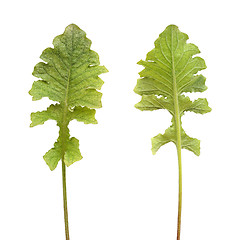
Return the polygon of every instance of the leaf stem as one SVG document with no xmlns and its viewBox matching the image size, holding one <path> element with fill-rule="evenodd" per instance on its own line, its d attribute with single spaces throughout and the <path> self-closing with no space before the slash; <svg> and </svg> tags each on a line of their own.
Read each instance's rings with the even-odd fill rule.
<svg viewBox="0 0 240 240">
<path fill-rule="evenodd" d="M 173 91 L 174 111 L 174 117 L 176 132 L 176 143 L 178 159 L 179 177 L 179 188 L 178 207 L 178 211 L 177 230 L 177 240 L 180 240 L 181 225 L 181 221 L 182 201 L 182 172 L 181 153 L 181 114 L 180 116 L 178 97 L 177 81 L 175 73 L 175 67 L 173 47 L 173 29 L 171 33 L 172 34 L 171 39 L 171 45 L 172 69 L 173 87 Z"/>
<path fill-rule="evenodd" d="M 67 203 L 67 199 L 66 180 L 66 167 L 64 162 L 64 158 L 66 147 L 66 142 L 68 137 L 67 134 L 68 130 L 67 129 L 68 122 L 67 121 L 68 101 L 68 97 L 69 85 L 71 73 L 71 69 L 70 67 L 68 74 L 67 86 L 66 88 L 64 105 L 63 112 L 63 117 L 62 134 L 62 147 L 63 151 L 62 160 L 62 175 L 63 193 L 64 212 L 65 231 L 66 240 L 70 240 L 69 233 L 68 214 Z"/>
<path fill-rule="evenodd" d="M 180 240 L 181 222 L 182 201 L 182 171 L 181 152 L 181 123 L 179 111 L 178 102 L 178 98 L 177 93 L 174 99 L 175 104 L 175 122 L 177 138 L 176 146 L 177 148 L 178 161 L 179 175 L 179 187 L 178 206 L 178 212 L 177 229 L 177 240 Z"/>
<path fill-rule="evenodd" d="M 63 197 L 64 213 L 65 229 L 66 240 L 70 240 L 69 234 L 68 217 L 67 201 L 67 197 L 66 182 L 66 169 L 65 164 L 63 158 L 62 160 L 62 176 L 63 192 Z"/>
<path fill-rule="evenodd" d="M 181 219 L 182 203 L 182 171 L 181 154 L 181 146 L 177 145 L 178 160 L 179 174 L 179 189 L 178 206 L 178 213 L 177 230 L 177 240 L 180 240 L 181 223 Z"/>
</svg>

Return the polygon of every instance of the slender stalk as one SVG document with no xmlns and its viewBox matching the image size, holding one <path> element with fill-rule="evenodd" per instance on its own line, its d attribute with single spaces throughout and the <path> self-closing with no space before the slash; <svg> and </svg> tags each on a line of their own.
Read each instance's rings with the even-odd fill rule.
<svg viewBox="0 0 240 240">
<path fill-rule="evenodd" d="M 181 154 L 181 147 L 177 146 L 178 158 L 179 175 L 179 191 L 178 208 L 178 213 L 177 230 L 177 240 L 180 240 L 181 223 L 181 219 L 182 203 L 182 171 Z"/>
<path fill-rule="evenodd" d="M 178 211 L 177 230 L 177 240 L 180 240 L 181 222 L 182 201 L 182 171 L 181 152 L 181 124 L 179 112 L 178 103 L 178 98 L 176 95 L 175 102 L 176 102 L 175 107 L 175 120 L 177 136 L 177 144 L 176 142 L 177 150 L 178 159 L 179 177 L 179 188 L 178 205 Z"/>
<path fill-rule="evenodd" d="M 64 213 L 65 229 L 66 240 L 70 240 L 69 234 L 68 217 L 67 201 L 67 197 L 66 182 L 66 169 L 65 164 L 63 159 L 62 161 L 62 176 L 63 192 L 63 197 Z"/>
<path fill-rule="evenodd" d="M 178 93 L 176 77 L 175 72 L 174 52 L 173 49 L 173 33 L 172 31 L 171 45 L 172 65 L 172 70 L 173 86 L 173 90 L 174 110 L 174 118 L 176 130 L 176 136 L 177 140 L 176 144 L 177 150 L 178 159 L 179 175 L 179 190 L 178 207 L 178 211 L 177 230 L 177 240 L 180 240 L 181 225 L 181 221 L 182 201 L 182 172 L 181 153 L 181 118 L 179 110 Z"/>
<path fill-rule="evenodd" d="M 70 68 L 68 73 L 68 77 L 66 90 L 65 97 L 63 112 L 63 124 L 60 130 L 62 133 L 62 151 L 63 149 L 62 156 L 62 175 L 63 193 L 64 212 L 65 231 L 66 240 L 70 240 L 69 233 L 68 216 L 67 199 L 66 180 L 66 169 L 64 161 L 64 157 L 66 148 L 66 139 L 69 138 L 69 131 L 67 127 L 67 126 L 69 122 L 67 122 L 68 101 L 68 97 L 69 85 L 71 73 L 71 68 Z"/>
<path fill-rule="evenodd" d="M 182 171 L 181 152 L 181 124 L 179 112 L 178 103 L 178 98 L 176 95 L 175 102 L 175 120 L 177 136 L 177 144 L 176 142 L 177 150 L 178 159 L 179 177 L 179 188 L 178 207 L 178 212 L 177 229 L 177 240 L 180 240 L 181 222 L 182 201 Z"/>
</svg>

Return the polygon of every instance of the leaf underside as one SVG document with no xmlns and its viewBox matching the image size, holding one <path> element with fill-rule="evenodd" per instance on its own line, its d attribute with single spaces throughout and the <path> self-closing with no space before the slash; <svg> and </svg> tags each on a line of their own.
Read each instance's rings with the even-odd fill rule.
<svg viewBox="0 0 240 240">
<path fill-rule="evenodd" d="M 169 25 L 159 36 L 159 37 L 155 42 L 155 48 L 148 53 L 145 61 L 142 60 L 137 63 L 145 68 L 139 73 L 140 77 L 134 90 L 138 94 L 142 96 L 141 101 L 135 105 L 136 108 L 143 111 L 151 111 L 161 109 L 167 109 L 172 116 L 172 125 L 166 130 L 164 134 L 159 134 L 152 138 L 152 153 L 155 155 L 159 148 L 168 142 L 172 142 L 176 144 L 177 140 L 176 119 L 176 112 L 178 112 L 180 117 L 180 125 L 181 123 L 181 117 L 185 112 L 189 111 L 197 113 L 204 114 L 211 111 L 207 101 L 205 98 L 200 98 L 192 102 L 189 97 L 186 96 L 182 93 L 193 92 L 204 92 L 207 88 L 205 84 L 206 78 L 202 75 L 197 75 L 198 72 L 206 68 L 205 62 L 202 58 L 193 55 L 200 53 L 198 47 L 190 43 L 186 43 L 188 36 L 184 33 L 180 32 L 177 26 L 173 25 Z M 198 139 L 189 137 L 185 132 L 181 125 L 181 147 L 189 150 L 198 156 L 200 153 L 200 142 Z M 177 97 L 177 101 L 173 100 Z"/>
<path fill-rule="evenodd" d="M 71 120 L 76 120 L 88 124 L 96 124 L 95 113 L 97 108 L 102 108 L 101 99 L 102 95 L 99 91 L 104 82 L 97 76 L 108 71 L 104 66 L 100 66 L 99 58 L 98 54 L 90 49 L 91 41 L 86 37 L 86 33 L 73 23 L 66 28 L 64 33 L 54 38 L 53 43 L 54 48 L 48 48 L 43 51 L 40 57 L 44 62 L 41 62 L 36 65 L 32 75 L 40 79 L 34 82 L 29 93 L 34 101 L 47 97 L 51 100 L 58 103 L 49 106 L 46 111 L 36 112 L 31 114 L 31 127 L 42 124 L 48 120 L 55 120 L 59 128 L 59 136 L 53 147 L 43 157 L 51 170 L 55 169 L 60 159 L 63 159 L 66 165 L 69 166 L 73 163 L 83 158 L 79 149 L 79 142 L 75 137 L 70 138 L 68 125 Z"/>
</svg>

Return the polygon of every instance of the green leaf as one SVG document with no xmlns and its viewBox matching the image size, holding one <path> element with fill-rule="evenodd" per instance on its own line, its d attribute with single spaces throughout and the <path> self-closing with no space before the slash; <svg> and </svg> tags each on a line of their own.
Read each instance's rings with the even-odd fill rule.
<svg viewBox="0 0 240 240">
<path fill-rule="evenodd" d="M 176 130 L 174 124 L 167 129 L 163 135 L 162 134 L 158 134 L 158 135 L 152 138 L 152 153 L 155 155 L 159 148 L 169 142 L 174 142 L 172 143 L 177 144 Z M 189 137 L 182 128 L 181 131 L 181 147 L 190 151 L 191 151 L 198 156 L 200 155 L 200 142 L 198 139 Z"/>
<path fill-rule="evenodd" d="M 37 64 L 34 68 L 33 75 L 40 79 L 34 82 L 29 93 L 34 101 L 46 97 L 58 103 L 49 106 L 46 111 L 36 112 L 31 114 L 31 127 L 43 124 L 48 120 L 55 120 L 60 129 L 59 133 L 59 137 L 53 148 L 44 155 L 44 159 L 51 170 L 54 170 L 61 158 L 68 167 L 73 163 L 82 159 L 79 149 L 79 141 L 75 138 L 70 138 L 68 125 L 71 120 L 76 120 L 88 124 L 97 124 L 95 117 L 96 109 L 102 107 L 101 99 L 102 93 L 98 91 L 102 88 L 103 82 L 98 75 L 108 72 L 104 66 L 100 66 L 99 57 L 97 53 L 90 49 L 91 41 L 86 37 L 86 33 L 73 23 L 66 28 L 64 33 L 54 38 L 53 43 L 54 48 L 48 48 L 43 51 L 40 57 L 43 61 Z"/>
<path fill-rule="evenodd" d="M 207 101 L 205 98 L 200 98 L 192 102 L 189 97 L 186 96 L 182 93 L 193 92 L 204 92 L 207 88 L 205 84 L 206 78 L 202 75 L 197 75 L 198 72 L 206 68 L 205 61 L 201 58 L 195 55 L 200 53 L 198 47 L 191 43 L 187 43 L 188 37 L 185 33 L 180 32 L 177 26 L 173 25 L 169 25 L 159 36 L 159 37 L 155 42 L 155 48 L 148 53 L 145 61 L 142 60 L 137 63 L 145 68 L 139 73 L 140 77 L 134 90 L 138 94 L 142 96 L 141 101 L 135 105 L 136 108 L 143 111 L 151 111 L 161 109 L 167 109 L 172 116 L 172 125 L 166 130 L 164 134 L 159 134 L 152 139 L 152 151 L 155 155 L 160 147 L 169 142 L 172 142 L 177 145 L 177 142 L 181 143 L 180 148 L 184 148 L 189 150 L 198 156 L 200 153 L 200 143 L 197 139 L 189 137 L 182 128 L 181 118 L 184 113 L 188 111 L 203 114 L 211 111 Z M 179 141 L 176 140 L 179 135 Z"/>
<path fill-rule="evenodd" d="M 43 157 L 48 166 L 49 166 L 50 170 L 54 170 L 56 168 L 59 161 L 62 157 L 61 144 L 59 142 L 55 142 L 54 147 L 49 150 Z"/>
<path fill-rule="evenodd" d="M 79 150 L 79 140 L 73 137 L 68 141 L 67 140 L 66 151 L 64 157 L 64 161 L 66 165 L 66 166 L 70 166 L 73 163 L 82 159 L 82 156 Z"/>
<path fill-rule="evenodd" d="M 143 111 L 145 110 L 147 111 L 151 111 L 159 109 L 168 109 L 171 114 L 173 114 L 174 110 L 172 103 L 169 99 L 162 97 L 158 98 L 157 96 L 153 95 L 143 95 L 141 101 L 135 105 L 136 108 Z"/>
<path fill-rule="evenodd" d="M 32 124 L 31 122 L 30 127 L 32 127 L 43 124 L 48 120 L 55 120 L 60 122 L 61 120 L 61 113 L 62 109 L 60 105 L 58 104 L 54 105 L 50 105 L 46 111 L 37 112 L 33 113 L 31 113 L 31 118 Z"/>
<path fill-rule="evenodd" d="M 73 120 L 75 119 L 76 120 L 80 122 L 84 122 L 86 124 L 97 124 L 97 119 L 96 121 L 95 116 L 96 110 L 94 109 L 90 109 L 86 107 L 81 107 L 79 106 L 74 108 L 73 112 L 70 113 L 70 119 Z"/>
</svg>

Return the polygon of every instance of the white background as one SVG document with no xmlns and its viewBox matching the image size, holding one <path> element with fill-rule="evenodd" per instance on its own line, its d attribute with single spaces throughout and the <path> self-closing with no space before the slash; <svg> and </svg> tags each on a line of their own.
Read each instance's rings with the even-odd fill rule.
<svg viewBox="0 0 240 240">
<path fill-rule="evenodd" d="M 102 89 L 103 97 L 103 108 L 96 111 L 99 125 L 87 125 L 73 121 L 70 126 L 71 134 L 79 139 L 83 159 L 67 168 L 67 181 L 70 233 L 71 240 L 123 240 L 172 240 L 176 238 L 178 183 L 178 170 L 176 150 L 172 143 L 161 148 L 154 157 L 151 152 L 151 138 L 159 133 L 163 133 L 170 124 L 170 116 L 167 111 L 141 112 L 133 107 L 141 98 L 133 92 L 141 67 L 135 63 L 141 59 L 145 59 L 147 52 L 151 50 L 158 35 L 170 24 L 176 24 L 181 31 L 189 35 L 189 42 L 196 44 L 199 48 L 208 68 L 202 72 L 207 78 L 208 91 L 198 96 L 207 98 L 212 109 L 211 113 L 202 116 L 188 112 L 183 118 L 183 127 L 190 136 L 201 140 L 201 155 L 197 158 L 193 153 L 183 150 L 183 192 L 182 239 L 187 240 L 240 240 L 240 165 L 239 150 L 240 142 L 239 91 L 240 87 L 239 70 L 240 19 L 238 1 L 185 0 L 171 1 L 133 1 L 127 0 L 113 1 L 59 1 L 11 1 L 1 2 L 0 11 L 0 80 L 1 84 L 0 105 L 1 109 L 0 128 L 1 137 L 0 172 L 0 239 L 9 240 L 65 240 L 64 229 L 62 199 L 61 164 L 53 172 L 49 170 L 42 157 L 52 146 L 58 135 L 58 128 L 54 122 L 50 121 L 41 126 L 29 128 L 31 112 L 43 110 L 51 103 L 46 99 L 33 103 L 28 93 L 35 78 L 31 74 L 35 65 L 40 61 L 39 56 L 44 49 L 51 46 L 53 38 L 62 33 L 68 24 L 74 23 L 84 30 L 92 41 L 92 49 L 99 53 L 101 64 L 108 68 L 109 73 L 101 75 L 105 83 Z"/>
</svg>

